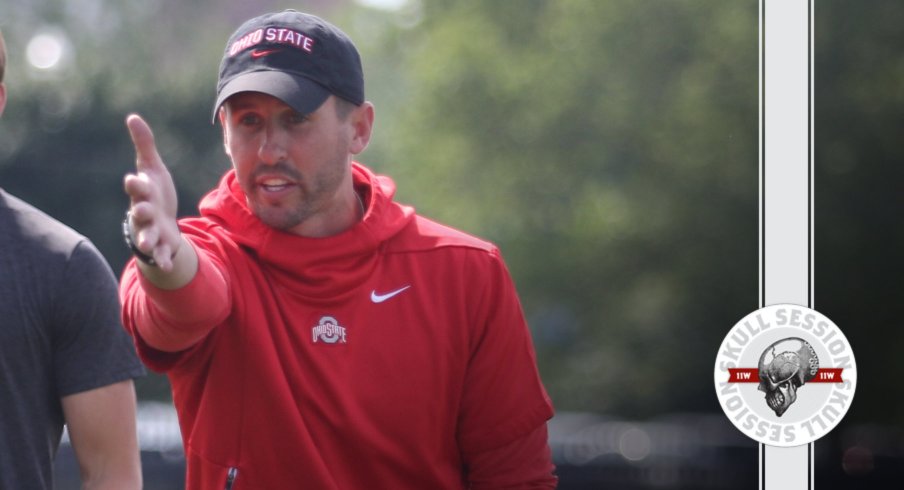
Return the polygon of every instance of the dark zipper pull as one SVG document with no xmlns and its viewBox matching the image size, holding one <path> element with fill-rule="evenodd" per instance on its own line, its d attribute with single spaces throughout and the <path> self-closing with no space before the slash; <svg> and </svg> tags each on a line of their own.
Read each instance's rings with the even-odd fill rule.
<svg viewBox="0 0 904 490">
<path fill-rule="evenodd" d="M 239 470 L 235 467 L 231 467 L 228 471 L 226 483 L 225 490 L 231 490 L 233 486 Z"/>
</svg>

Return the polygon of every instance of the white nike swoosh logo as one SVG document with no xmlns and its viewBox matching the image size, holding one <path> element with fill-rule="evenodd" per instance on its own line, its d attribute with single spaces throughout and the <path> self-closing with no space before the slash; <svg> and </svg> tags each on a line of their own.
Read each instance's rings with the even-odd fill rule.
<svg viewBox="0 0 904 490">
<path fill-rule="evenodd" d="M 371 301 L 374 303 L 381 303 L 393 297 L 410 288 L 410 285 L 406 285 L 406 286 L 384 294 L 377 294 L 376 290 L 372 290 L 371 295 Z"/>
</svg>

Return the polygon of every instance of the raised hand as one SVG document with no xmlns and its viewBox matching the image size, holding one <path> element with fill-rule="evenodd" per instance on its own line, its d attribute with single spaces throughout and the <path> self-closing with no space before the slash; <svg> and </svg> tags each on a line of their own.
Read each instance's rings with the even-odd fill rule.
<svg viewBox="0 0 904 490">
<path fill-rule="evenodd" d="M 177 209 L 177 195 L 172 178 L 157 150 L 153 134 L 149 126 L 140 116 L 133 114 L 127 117 L 126 121 L 136 152 L 136 172 L 127 174 L 124 180 L 124 188 L 131 200 L 130 206 L 132 238 L 138 249 L 152 257 L 162 271 L 168 273 L 173 270 L 173 259 L 183 245 L 183 240 L 176 221 Z"/>
</svg>

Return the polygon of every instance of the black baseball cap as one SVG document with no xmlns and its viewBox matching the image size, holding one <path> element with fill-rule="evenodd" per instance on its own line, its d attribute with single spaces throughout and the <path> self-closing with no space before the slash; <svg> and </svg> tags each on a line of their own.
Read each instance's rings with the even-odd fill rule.
<svg viewBox="0 0 904 490">
<path fill-rule="evenodd" d="M 216 100 L 213 113 L 213 122 L 217 120 L 217 111 L 227 98 L 237 93 L 250 91 L 264 93 L 278 98 L 300 113 L 305 114 L 313 112 L 332 94 L 358 105 L 364 102 L 364 87 L 362 66 L 357 49 L 347 35 L 331 24 L 316 16 L 292 10 L 265 14 L 247 21 L 238 28 L 229 39 L 220 65 Z"/>
</svg>

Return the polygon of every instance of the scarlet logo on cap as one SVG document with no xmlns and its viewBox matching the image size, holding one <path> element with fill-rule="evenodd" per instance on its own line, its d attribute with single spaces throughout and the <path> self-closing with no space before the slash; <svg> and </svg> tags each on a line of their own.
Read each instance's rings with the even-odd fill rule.
<svg viewBox="0 0 904 490">
<path fill-rule="evenodd" d="M 279 49 L 256 49 L 251 52 L 251 57 L 254 58 L 258 58 L 266 56 L 279 51 Z"/>
<path fill-rule="evenodd" d="M 245 35 L 236 40 L 231 46 L 229 50 L 229 57 L 233 56 L 246 49 L 262 42 L 267 42 L 273 44 L 285 44 L 297 47 L 307 52 L 312 52 L 314 44 L 314 39 L 300 32 L 286 28 L 269 27 L 267 28 L 260 28 Z"/>
</svg>

